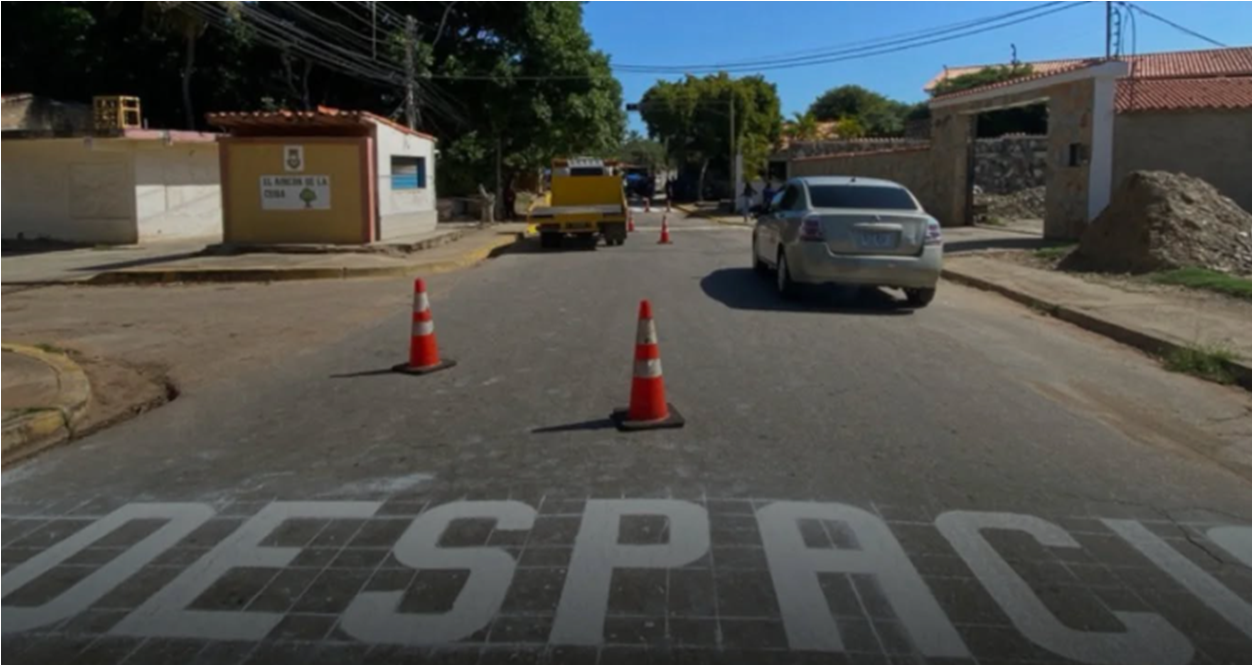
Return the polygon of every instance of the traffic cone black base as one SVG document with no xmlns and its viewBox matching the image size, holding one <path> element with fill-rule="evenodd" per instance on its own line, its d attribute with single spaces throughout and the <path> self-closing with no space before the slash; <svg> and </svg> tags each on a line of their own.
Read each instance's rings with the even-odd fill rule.
<svg viewBox="0 0 1253 666">
<path fill-rule="evenodd" d="M 663 419 L 648 421 L 634 421 L 628 420 L 628 408 L 623 408 L 615 410 L 610 417 L 616 427 L 621 431 L 627 432 L 657 429 L 669 429 L 682 428 L 685 424 L 685 419 L 672 404 L 666 402 L 668 410 L 668 416 Z"/>
<path fill-rule="evenodd" d="M 411 366 L 407 363 L 398 364 L 392 368 L 393 371 L 401 373 L 417 375 L 424 375 L 429 374 L 454 367 L 458 362 L 452 359 L 444 358 L 440 362 L 430 366 L 420 367 Z"/>
</svg>

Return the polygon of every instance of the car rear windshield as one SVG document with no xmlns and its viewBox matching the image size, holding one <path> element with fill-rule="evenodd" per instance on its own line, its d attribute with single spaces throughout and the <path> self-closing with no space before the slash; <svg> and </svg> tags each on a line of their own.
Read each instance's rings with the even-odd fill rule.
<svg viewBox="0 0 1253 666">
<path fill-rule="evenodd" d="M 900 210 L 917 210 L 917 206 L 908 192 L 904 189 L 899 187 L 851 185 L 810 185 L 809 191 L 812 207 L 822 208 L 873 209 Z"/>
</svg>

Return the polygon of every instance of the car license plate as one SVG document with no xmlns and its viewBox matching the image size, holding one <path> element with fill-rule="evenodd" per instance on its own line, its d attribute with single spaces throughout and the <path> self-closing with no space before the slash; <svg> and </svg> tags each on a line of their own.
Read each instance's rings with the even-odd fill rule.
<svg viewBox="0 0 1253 666">
<path fill-rule="evenodd" d="M 898 234 L 895 232 L 859 232 L 857 235 L 857 243 L 860 248 L 871 249 L 891 249 L 896 247 L 898 243 Z"/>
</svg>

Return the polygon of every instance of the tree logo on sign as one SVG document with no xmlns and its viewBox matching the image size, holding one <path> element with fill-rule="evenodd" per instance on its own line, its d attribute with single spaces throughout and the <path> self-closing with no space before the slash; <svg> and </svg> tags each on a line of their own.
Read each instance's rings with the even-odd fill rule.
<svg viewBox="0 0 1253 666">
<path fill-rule="evenodd" d="M 312 204 L 317 198 L 317 194 L 313 189 L 306 187 L 300 192 L 299 197 L 305 204 L 305 208 L 312 208 Z"/>
</svg>

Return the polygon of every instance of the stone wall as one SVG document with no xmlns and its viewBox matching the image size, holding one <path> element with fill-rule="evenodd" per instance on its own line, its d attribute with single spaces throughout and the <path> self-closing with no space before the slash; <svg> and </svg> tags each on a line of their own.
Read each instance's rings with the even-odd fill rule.
<svg viewBox="0 0 1253 666">
<path fill-rule="evenodd" d="M 1048 153 L 1048 136 L 1008 135 L 1003 137 L 977 139 L 975 143 L 975 185 L 987 194 L 1007 194 L 1044 185 Z"/>
<path fill-rule="evenodd" d="M 928 141 L 914 138 L 889 137 L 881 138 L 832 139 L 815 141 L 793 141 L 783 150 L 771 156 L 771 160 L 782 160 L 834 155 L 849 153 L 879 151 L 899 148 L 924 147 L 928 145 Z"/>
<path fill-rule="evenodd" d="M 1088 210 L 1090 167 L 1089 159 L 1093 142 L 1093 125 L 1092 110 L 1095 90 L 1093 81 L 1088 80 L 1048 87 L 1044 92 L 1049 96 L 1048 107 L 1049 127 L 1045 201 L 1046 211 L 1044 234 L 1046 238 L 1071 240 L 1078 239 L 1089 222 Z M 1075 146 L 1083 153 L 1077 163 L 1072 163 L 1070 157 L 1071 146 Z"/>
<path fill-rule="evenodd" d="M 1144 112 L 1119 114 L 1115 120 L 1113 177 L 1115 184 L 1121 183 L 1130 172 L 1138 170 L 1158 170 L 1185 174 L 1205 180 L 1246 210 L 1252 210 L 1250 184 L 1253 179 L 1249 149 L 1253 137 L 1250 130 L 1250 113 L 1246 110 L 1213 110 L 1209 111 Z"/>
</svg>

